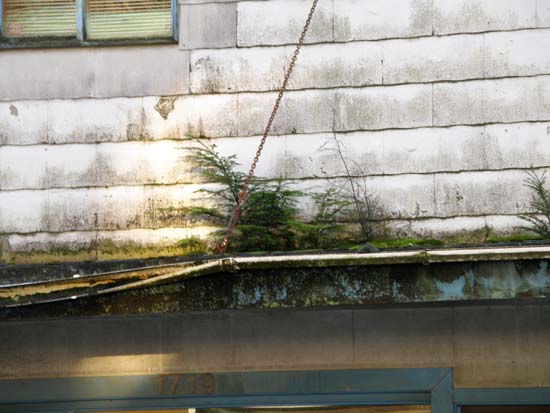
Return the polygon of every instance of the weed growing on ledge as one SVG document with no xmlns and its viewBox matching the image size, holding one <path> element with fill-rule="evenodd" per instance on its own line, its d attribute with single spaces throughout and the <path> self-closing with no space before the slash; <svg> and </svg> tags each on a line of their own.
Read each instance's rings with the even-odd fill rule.
<svg viewBox="0 0 550 413">
<path fill-rule="evenodd" d="M 255 179 L 250 183 L 248 197 L 242 205 L 240 219 L 230 243 L 230 251 L 276 251 L 333 248 L 374 239 L 376 219 L 381 216 L 378 198 L 369 193 L 363 171 L 354 163 L 352 171 L 338 144 L 338 152 L 346 171 L 347 176 L 343 178 L 345 182 L 328 186 L 325 190 L 309 194 L 293 189 L 290 184 L 279 179 L 274 181 Z M 186 160 L 194 166 L 203 179 L 213 185 L 199 190 L 213 203 L 211 208 L 200 207 L 186 208 L 186 215 L 191 218 L 210 220 L 217 225 L 223 226 L 227 223 L 237 204 L 238 196 L 246 177 L 244 173 L 237 171 L 236 155 L 222 156 L 214 144 L 209 145 L 200 140 L 195 140 L 196 145 L 191 148 Z M 308 197 L 312 202 L 311 220 L 306 222 L 298 217 L 298 200 Z M 352 235 L 341 222 L 359 224 L 360 234 Z M 211 236 L 211 247 L 217 245 L 226 233 L 222 229 Z M 354 177 L 355 171 L 360 178 Z"/>
<path fill-rule="evenodd" d="M 271 181 L 256 179 L 250 183 L 248 197 L 242 205 L 239 224 L 236 228 L 230 243 L 230 251 L 254 251 L 293 250 L 319 247 L 319 239 L 316 235 L 320 230 L 320 225 L 299 222 L 297 204 L 299 198 L 304 196 L 303 192 L 292 189 L 290 185 L 281 180 Z M 201 215 L 221 216 L 217 223 L 225 226 L 236 206 L 239 192 L 246 177 L 244 173 L 236 171 L 237 166 L 236 155 L 222 156 L 217 150 L 216 145 L 208 145 L 197 139 L 197 146 L 193 147 L 186 159 L 194 165 L 205 180 L 215 185 L 214 189 L 203 188 L 199 191 L 203 193 L 215 204 L 213 208 L 201 208 Z M 225 231 L 219 231 L 213 234 L 212 246 L 221 241 Z"/>
<path fill-rule="evenodd" d="M 377 223 L 383 218 L 384 212 L 380 204 L 379 197 L 369 191 L 365 171 L 358 163 L 352 160 L 348 160 L 344 154 L 342 145 L 336 136 L 334 138 L 335 146 L 335 150 L 344 168 L 346 185 L 342 185 L 341 194 L 342 198 L 348 203 L 349 208 L 347 208 L 348 218 L 350 222 L 358 223 L 360 228 L 362 241 L 372 241 L 377 235 Z"/>
<path fill-rule="evenodd" d="M 522 228 L 533 232 L 546 239 L 550 238 L 550 190 L 546 189 L 546 172 L 540 174 L 533 170 L 527 172 L 527 177 L 524 182 L 524 185 L 532 191 L 531 195 L 530 206 L 534 213 L 520 215 L 519 217 L 531 225 Z"/>
</svg>

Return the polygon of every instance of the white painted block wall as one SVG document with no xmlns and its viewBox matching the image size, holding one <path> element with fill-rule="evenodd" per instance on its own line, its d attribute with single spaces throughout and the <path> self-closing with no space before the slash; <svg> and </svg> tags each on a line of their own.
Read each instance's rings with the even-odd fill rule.
<svg viewBox="0 0 550 413">
<path fill-rule="evenodd" d="M 395 235 L 439 237 L 472 233 L 477 231 L 514 232 L 521 223 L 516 214 L 529 212 L 529 193 L 522 184 L 528 167 L 550 168 L 550 0 L 319 0 L 319 7 L 259 167 L 258 174 L 269 178 L 284 177 L 309 192 L 321 189 L 326 183 L 321 177 L 341 177 L 343 168 L 331 147 L 338 138 L 346 152 L 368 175 L 369 187 L 380 195 Z M 268 0 L 228 1 L 180 0 L 180 44 L 157 46 L 0 50 L 0 187 L 0 234 L 3 251 L 14 253 L 63 249 L 92 249 L 91 258 L 100 256 L 96 242 L 101 239 L 116 245 L 172 245 L 179 239 L 194 235 L 205 237 L 211 228 L 165 216 L 161 211 L 204 203 L 195 191 L 201 183 L 183 158 L 191 137 L 210 137 L 225 155 L 236 154 L 244 172 L 253 156 L 287 64 L 311 2 L 304 0 Z M 160 99 L 173 100 L 173 108 L 165 119 L 155 108 Z M 303 216 L 311 212 L 305 202 Z"/>
</svg>

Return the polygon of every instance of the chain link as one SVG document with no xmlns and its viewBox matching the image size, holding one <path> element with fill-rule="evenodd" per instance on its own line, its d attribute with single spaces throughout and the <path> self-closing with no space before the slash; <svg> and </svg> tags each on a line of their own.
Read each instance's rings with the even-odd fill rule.
<svg viewBox="0 0 550 413">
<path fill-rule="evenodd" d="M 260 157 L 278 111 L 299 54 L 302 47 L 312 19 L 319 0 L 313 0 L 312 5 L 305 24 L 286 72 L 282 85 L 280 89 L 275 103 L 254 158 L 247 176 L 239 193 L 236 206 L 230 219 L 225 237 L 218 247 L 219 253 L 223 254 L 226 252 L 229 240 L 238 222 L 240 215 L 242 206 L 248 194 L 248 189 L 258 163 Z"/>
</svg>

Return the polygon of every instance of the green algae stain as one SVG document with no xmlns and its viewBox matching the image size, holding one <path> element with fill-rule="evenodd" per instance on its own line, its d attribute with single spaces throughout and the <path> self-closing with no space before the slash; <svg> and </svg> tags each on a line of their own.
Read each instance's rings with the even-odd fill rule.
<svg viewBox="0 0 550 413">
<path fill-rule="evenodd" d="M 111 240 L 103 240 L 98 243 L 97 259 L 101 261 L 105 260 L 122 259 L 140 259 L 164 257 L 184 256 L 198 254 L 203 254 L 206 250 L 205 243 L 196 238 L 190 238 L 171 245 L 145 245 L 133 242 L 119 243 L 115 243 Z"/>
<path fill-rule="evenodd" d="M 57 247 L 46 250 L 35 250 L 31 252 L 24 251 L 11 251 L 7 248 L 2 248 L 0 264 L 10 265 L 50 264 L 76 262 L 88 262 L 118 260 L 176 257 L 192 255 L 205 254 L 207 250 L 206 241 L 192 237 L 170 245 L 164 245 L 154 244 L 146 245 L 133 242 L 118 243 L 112 240 L 108 239 L 98 241 L 85 248 L 69 248 Z"/>
<path fill-rule="evenodd" d="M 83 248 L 79 249 L 61 248 L 60 247 L 47 250 L 37 250 L 30 252 L 14 252 L 4 249 L 1 256 L 0 263 L 4 265 L 21 265 L 44 264 L 48 264 L 74 262 L 82 262 L 95 261 L 97 257 L 95 248 Z"/>
</svg>

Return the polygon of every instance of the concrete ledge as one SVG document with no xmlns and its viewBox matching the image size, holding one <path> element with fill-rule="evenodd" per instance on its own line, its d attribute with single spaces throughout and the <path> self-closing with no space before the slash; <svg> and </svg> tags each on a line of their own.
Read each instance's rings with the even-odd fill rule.
<svg viewBox="0 0 550 413">
<path fill-rule="evenodd" d="M 56 274 L 51 281 L 33 282 L 0 286 L 0 307 L 17 307 L 44 302 L 48 302 L 135 290 L 209 276 L 217 274 L 275 270 L 288 273 L 297 272 L 306 269 L 318 269 L 322 271 L 332 268 L 354 267 L 358 272 L 360 267 L 372 267 L 419 264 L 425 265 L 447 263 L 475 262 L 492 263 L 506 261 L 538 261 L 550 259 L 550 246 L 526 246 L 524 247 L 487 247 L 451 249 L 432 249 L 392 251 L 373 253 L 344 252 L 306 253 L 288 255 L 205 257 L 171 264 L 157 265 L 69 278 L 63 278 Z M 540 263 L 538 273 L 530 275 L 529 286 L 510 287 L 504 294 L 513 294 L 524 293 L 538 296 L 550 288 L 550 279 L 547 274 L 547 263 Z M 464 285 L 457 291 L 450 285 L 442 289 L 441 295 L 415 297 L 421 302 L 433 300 L 438 301 L 461 299 L 489 299 L 495 291 L 492 286 L 482 293 L 487 295 L 476 296 L 464 291 Z M 396 300 L 417 302 L 404 292 Z M 502 275 L 498 271 L 490 276 L 500 279 Z M 386 293 L 386 286 L 378 286 L 382 289 L 380 298 Z M 462 281 L 466 284 L 466 279 L 462 277 Z"/>
</svg>

